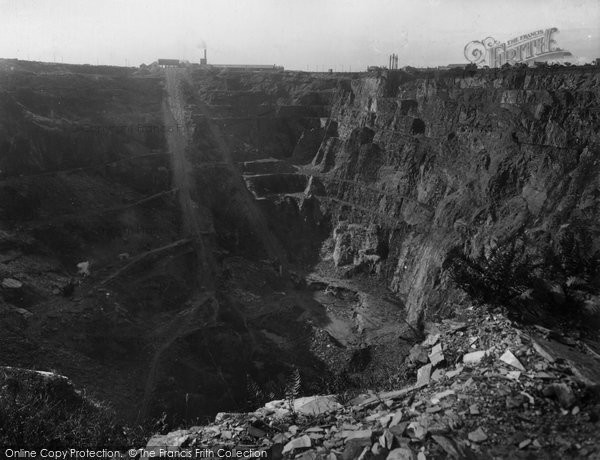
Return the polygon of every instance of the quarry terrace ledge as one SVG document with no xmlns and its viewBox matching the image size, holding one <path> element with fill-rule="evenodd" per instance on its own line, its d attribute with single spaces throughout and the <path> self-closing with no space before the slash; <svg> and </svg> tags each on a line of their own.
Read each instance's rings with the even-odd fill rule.
<svg viewBox="0 0 600 460">
<path fill-rule="evenodd" d="M 126 125 L 93 125 L 85 124 L 87 125 L 78 126 L 76 130 L 98 134 L 113 132 L 132 133 L 136 132 L 141 133 L 178 132 L 182 132 L 186 129 L 185 126 L 177 124 L 163 125 L 148 124 Z"/>
</svg>

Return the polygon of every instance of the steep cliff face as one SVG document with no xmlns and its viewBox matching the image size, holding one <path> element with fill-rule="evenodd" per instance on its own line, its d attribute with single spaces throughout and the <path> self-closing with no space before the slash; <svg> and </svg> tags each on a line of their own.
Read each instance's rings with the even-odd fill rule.
<svg viewBox="0 0 600 460">
<path fill-rule="evenodd" d="M 346 246 L 347 257 L 339 265 L 359 263 L 364 237 L 347 236 L 347 223 L 376 227 L 379 238 L 378 271 L 392 290 L 404 298 L 411 322 L 416 322 L 424 312 L 433 313 L 450 303 L 449 269 L 455 260 L 489 262 L 501 253 L 511 257 L 511 266 L 530 269 L 530 278 L 516 291 L 546 291 L 557 292 L 576 278 L 597 287 L 597 258 L 600 245 L 598 223 L 600 150 L 600 73 L 596 67 L 569 69 L 522 69 L 434 74 L 397 72 L 371 77 L 342 81 L 330 122 L 338 131 L 324 140 L 312 163 L 327 189 L 325 200 L 336 220 L 344 223 L 334 235 L 337 253 Z M 574 294 L 570 296 L 594 304 L 599 298 Z"/>
</svg>

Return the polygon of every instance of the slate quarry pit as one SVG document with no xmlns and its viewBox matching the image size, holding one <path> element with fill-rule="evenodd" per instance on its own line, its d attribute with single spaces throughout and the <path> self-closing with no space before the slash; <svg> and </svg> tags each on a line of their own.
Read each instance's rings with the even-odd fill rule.
<svg viewBox="0 0 600 460">
<path fill-rule="evenodd" d="M 0 356 L 3 365 L 59 372 L 99 399 L 111 403 L 124 419 L 139 421 L 167 414 L 174 420 L 193 420 L 255 404 L 248 384 L 253 381 L 265 397 L 281 397 L 293 368 L 300 370 L 303 394 L 336 393 L 355 388 L 393 389 L 415 375 L 404 361 L 413 344 L 422 340 L 422 325 L 469 306 L 468 296 L 453 282 L 447 263 L 458 253 L 472 261 L 507 245 L 520 247 L 519 257 L 535 260 L 538 282 L 522 289 L 531 297 L 531 311 L 541 323 L 569 305 L 586 321 L 581 331 L 597 339 L 598 271 L 554 270 L 568 240 L 573 265 L 585 260 L 591 267 L 598 256 L 600 72 L 597 67 L 428 72 L 407 70 L 370 74 L 314 74 L 302 72 L 239 72 L 194 68 L 168 69 L 77 66 L 4 60 L 0 62 L 0 278 L 22 284 L 2 284 Z M 90 275 L 77 274 L 77 263 L 90 261 Z M 570 277 L 585 280 L 582 289 Z"/>
</svg>

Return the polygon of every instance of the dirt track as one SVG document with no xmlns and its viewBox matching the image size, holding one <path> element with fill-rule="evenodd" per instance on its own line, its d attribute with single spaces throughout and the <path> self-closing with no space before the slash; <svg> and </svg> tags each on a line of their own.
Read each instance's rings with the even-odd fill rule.
<svg viewBox="0 0 600 460">
<path fill-rule="evenodd" d="M 186 156 L 189 144 L 188 122 L 185 113 L 183 99 L 180 88 L 184 70 L 174 68 L 166 70 L 166 85 L 167 97 L 163 105 L 164 121 L 167 143 L 170 154 L 173 183 L 179 190 L 178 197 L 184 233 L 189 237 L 193 238 L 196 251 L 198 266 L 200 270 L 199 279 L 206 287 L 213 287 L 213 276 L 210 262 L 211 258 L 204 236 L 214 231 L 209 212 L 202 212 L 202 205 L 194 202 L 191 197 L 191 191 L 194 186 L 193 181 L 190 175 L 191 167 Z"/>
<path fill-rule="evenodd" d="M 181 312 L 162 328 L 156 330 L 155 347 L 145 380 L 143 397 L 137 420 L 143 420 L 148 416 L 159 375 L 159 368 L 167 350 L 179 339 L 202 328 L 209 326 L 215 322 L 218 309 L 218 304 L 212 293 L 214 285 L 214 264 L 212 260 L 211 246 L 207 236 L 214 233 L 212 218 L 202 204 L 195 203 L 191 196 L 194 185 L 193 179 L 190 173 L 191 167 L 186 155 L 189 147 L 189 130 L 180 88 L 183 75 L 183 69 L 166 69 L 166 98 L 163 102 L 164 124 L 172 171 L 172 181 L 178 189 L 178 202 L 181 214 L 182 228 L 185 237 L 191 239 L 195 252 L 198 272 L 196 300 L 193 307 Z M 213 312 L 205 308 L 205 304 L 212 301 L 215 307 Z M 200 292 L 207 289 L 209 292 Z"/>
</svg>

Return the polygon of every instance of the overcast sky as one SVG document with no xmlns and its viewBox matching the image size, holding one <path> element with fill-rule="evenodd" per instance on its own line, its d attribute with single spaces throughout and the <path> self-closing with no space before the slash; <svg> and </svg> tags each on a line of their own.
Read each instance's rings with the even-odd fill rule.
<svg viewBox="0 0 600 460">
<path fill-rule="evenodd" d="M 363 70 L 368 65 L 387 65 L 387 56 L 393 52 L 399 54 L 399 65 L 430 66 L 464 62 L 463 49 L 467 42 L 492 36 L 501 42 L 538 29 L 557 27 L 560 31 L 556 38 L 559 46 L 584 59 L 600 58 L 600 0 L 102 0 L 0 0 L 0 57 L 91 64 L 137 65 L 154 61 L 158 58 L 178 58 L 198 62 L 203 44 L 207 46 L 209 63 L 255 64 L 277 64 L 292 69 L 334 68 L 338 70 Z"/>
</svg>

